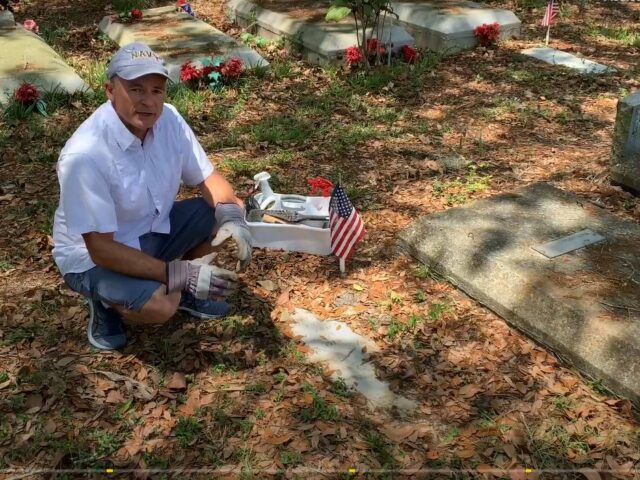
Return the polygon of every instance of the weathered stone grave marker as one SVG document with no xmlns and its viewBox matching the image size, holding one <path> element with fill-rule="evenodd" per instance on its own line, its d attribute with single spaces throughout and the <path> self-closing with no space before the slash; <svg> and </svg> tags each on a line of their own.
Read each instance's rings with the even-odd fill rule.
<svg viewBox="0 0 640 480">
<path fill-rule="evenodd" d="M 541 182 L 519 190 L 420 218 L 400 234 L 400 246 L 423 263 L 428 264 L 465 292 L 500 315 L 511 324 L 571 362 L 580 370 L 599 379 L 615 392 L 640 404 L 640 226 L 634 222 L 624 221 L 582 199 Z M 550 258 L 533 249 L 549 242 L 586 230 L 605 238 L 597 243 Z"/>
<path fill-rule="evenodd" d="M 121 46 L 134 42 L 144 42 L 165 60 L 171 79 L 175 82 L 179 81 L 180 67 L 185 62 L 213 56 L 239 56 L 248 68 L 254 68 L 260 66 L 266 67 L 270 64 L 255 51 L 241 44 L 210 25 L 183 12 L 177 12 L 175 8 L 171 6 L 143 10 L 143 18 L 139 21 L 126 24 L 118 22 L 116 17 L 110 16 L 104 17 L 99 25 L 99 29 Z"/>
<path fill-rule="evenodd" d="M 523 50 L 521 53 L 553 65 L 559 65 L 576 70 L 585 74 L 602 74 L 615 72 L 615 69 L 592 61 L 584 58 L 578 57 L 570 53 L 548 47 L 536 47 Z"/>
<path fill-rule="evenodd" d="M 49 91 L 60 89 L 70 93 L 89 90 L 88 86 L 77 74 L 58 54 L 37 35 L 14 23 L 12 13 L 3 10 L 0 14 L 0 102 L 6 102 L 14 90 L 24 82 L 29 82 L 34 84 L 42 90 Z"/>
<path fill-rule="evenodd" d="M 508 10 L 494 8 L 478 3 L 467 0 L 415 0 L 409 1 L 392 2 L 391 5 L 398 18 L 399 23 L 406 28 L 414 38 L 417 46 L 446 54 L 454 53 L 464 49 L 473 48 L 477 43 L 474 33 L 474 29 L 483 24 L 490 24 L 497 22 L 500 26 L 500 36 L 502 40 L 519 36 L 521 32 L 521 23 L 514 13 Z"/>
<path fill-rule="evenodd" d="M 403 45 L 414 45 L 447 54 L 475 46 L 477 42 L 473 32 L 476 27 L 485 23 L 499 22 L 500 26 L 501 39 L 520 35 L 521 22 L 512 12 L 502 9 L 497 9 L 466 0 L 415 0 L 402 2 L 391 2 L 392 7 L 398 18 L 388 14 L 386 27 L 382 30 L 382 41 L 388 45 L 392 45 L 391 50 L 398 51 Z M 242 26 L 255 25 L 259 34 L 267 38 L 279 37 L 293 39 L 301 45 L 304 58 L 313 63 L 324 63 L 341 60 L 345 49 L 357 43 L 355 30 L 355 26 L 350 17 L 338 23 L 330 23 L 323 20 L 324 9 L 312 18 L 295 18 L 275 8 L 271 9 L 254 0 L 229 0 L 228 5 L 231 17 Z M 319 10 L 315 1 L 313 11 Z M 292 0 L 289 5 L 298 5 Z"/>
<path fill-rule="evenodd" d="M 640 91 L 621 99 L 618 103 L 613 142 L 612 153 L 611 176 L 613 181 L 636 191 L 640 193 Z"/>
<path fill-rule="evenodd" d="M 246 27 L 253 25 L 260 36 L 268 39 L 283 38 L 293 42 L 300 48 L 303 56 L 308 62 L 316 64 L 324 64 L 342 60 L 344 52 L 347 48 L 357 44 L 357 40 L 355 26 L 349 17 L 340 22 L 335 23 L 322 20 L 307 21 L 308 19 L 293 17 L 285 13 L 269 9 L 249 0 L 229 0 L 228 5 L 230 17 L 240 25 Z M 413 45 L 414 41 L 412 36 L 407 33 L 404 28 L 394 25 L 388 20 L 382 30 L 381 39 L 388 45 L 392 45 L 391 50 L 398 51 L 403 45 Z"/>
</svg>

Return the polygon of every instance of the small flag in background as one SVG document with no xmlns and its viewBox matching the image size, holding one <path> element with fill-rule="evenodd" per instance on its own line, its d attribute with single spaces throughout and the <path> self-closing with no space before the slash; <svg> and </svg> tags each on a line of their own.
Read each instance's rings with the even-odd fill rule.
<svg viewBox="0 0 640 480">
<path fill-rule="evenodd" d="M 330 220 L 329 225 L 330 230 L 331 246 L 333 253 L 341 259 L 346 259 L 351 256 L 357 243 L 362 239 L 365 233 L 364 225 L 358 213 L 348 198 L 339 182 L 334 189 L 330 200 L 329 209 Z"/>
<path fill-rule="evenodd" d="M 549 27 L 552 23 L 559 10 L 559 6 L 555 0 L 548 0 L 547 6 L 545 12 L 542 22 L 542 27 Z"/>
</svg>

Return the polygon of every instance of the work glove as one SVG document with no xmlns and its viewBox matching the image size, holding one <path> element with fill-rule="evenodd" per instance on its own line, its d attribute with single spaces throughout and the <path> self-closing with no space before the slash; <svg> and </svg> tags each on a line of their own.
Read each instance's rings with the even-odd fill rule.
<svg viewBox="0 0 640 480">
<path fill-rule="evenodd" d="M 167 293 L 185 291 L 202 300 L 211 299 L 217 299 L 226 297 L 232 293 L 237 289 L 237 274 L 228 270 L 220 268 L 215 266 L 195 263 L 191 261 L 176 260 L 167 263 Z"/>
<path fill-rule="evenodd" d="M 239 260 L 239 270 L 243 269 L 250 263 L 252 255 L 252 238 L 245 216 L 244 210 L 238 205 L 234 203 L 218 203 L 215 208 L 215 215 L 216 223 L 220 226 L 211 244 L 214 247 L 220 245 L 230 237 L 236 242 L 237 250 L 237 256 Z"/>
</svg>

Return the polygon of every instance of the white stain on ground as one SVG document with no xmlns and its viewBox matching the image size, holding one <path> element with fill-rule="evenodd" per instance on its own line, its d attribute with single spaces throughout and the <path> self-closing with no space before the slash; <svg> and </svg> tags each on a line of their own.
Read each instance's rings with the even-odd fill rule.
<svg viewBox="0 0 640 480">
<path fill-rule="evenodd" d="M 393 393 L 386 382 L 380 380 L 376 377 L 374 365 L 368 362 L 364 352 L 374 352 L 379 350 L 373 341 L 352 331 L 346 323 L 330 320 L 321 320 L 309 311 L 297 308 L 291 317 L 293 321 L 292 330 L 295 335 L 300 337 L 303 342 L 314 351 L 310 356 L 311 362 L 324 362 L 334 371 L 333 378 L 343 378 L 347 386 L 352 387 L 364 395 L 373 406 L 388 408 L 394 406 L 407 413 L 413 411 L 416 407 L 416 402 Z"/>
</svg>

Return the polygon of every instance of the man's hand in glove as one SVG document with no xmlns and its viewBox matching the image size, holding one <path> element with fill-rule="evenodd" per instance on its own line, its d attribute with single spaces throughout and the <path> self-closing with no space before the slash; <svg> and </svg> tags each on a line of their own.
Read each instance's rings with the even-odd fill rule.
<svg viewBox="0 0 640 480">
<path fill-rule="evenodd" d="M 238 205 L 234 203 L 218 203 L 215 208 L 215 218 L 219 228 L 211 244 L 214 247 L 219 245 L 231 237 L 236 242 L 237 250 L 237 254 L 240 264 L 240 270 L 244 269 L 251 261 L 252 251 L 252 240 L 250 231 L 245 219 L 244 210 Z"/>
<path fill-rule="evenodd" d="M 177 260 L 167 263 L 167 293 L 186 291 L 190 293 L 199 299 L 220 299 L 226 297 L 237 289 L 237 274 L 233 272 L 215 266 L 198 264 L 188 261 Z"/>
</svg>

